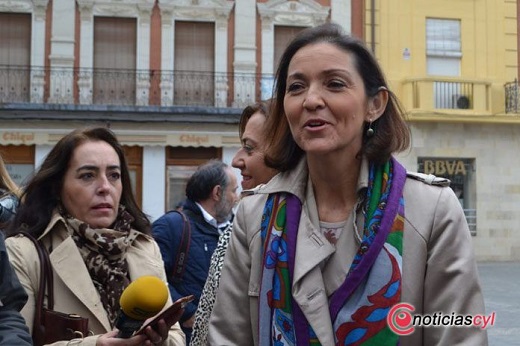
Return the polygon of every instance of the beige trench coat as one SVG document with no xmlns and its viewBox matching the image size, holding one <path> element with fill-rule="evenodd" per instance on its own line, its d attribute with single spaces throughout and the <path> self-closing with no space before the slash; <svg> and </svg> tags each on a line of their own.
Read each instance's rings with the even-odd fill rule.
<svg viewBox="0 0 520 346">
<path fill-rule="evenodd" d="M 67 313 L 74 313 L 89 319 L 89 328 L 95 336 L 86 337 L 79 343 L 72 343 L 76 345 L 95 345 L 100 334 L 104 334 L 112 330 L 108 318 L 95 287 L 75 243 L 69 235 L 60 217 L 54 217 L 40 238 L 48 248 L 52 242 L 52 250 L 50 258 L 54 273 L 54 310 Z M 33 244 L 30 240 L 22 236 L 6 238 L 6 245 L 11 262 L 19 278 L 29 297 L 27 303 L 21 312 L 32 332 L 35 302 L 40 276 L 38 256 Z M 158 246 L 152 238 L 146 235 L 142 235 L 137 238 L 128 250 L 127 256 L 129 275 L 132 280 L 144 275 L 151 275 L 156 276 L 167 282 L 161 255 Z M 185 337 L 177 322 L 169 331 L 169 337 L 163 345 L 173 346 L 185 345 Z M 66 345 L 68 342 L 59 342 L 54 345 Z M 171 305 L 171 298 L 168 298 L 167 306 Z"/>
<path fill-rule="evenodd" d="M 306 165 L 303 159 L 295 170 L 278 175 L 269 183 L 256 189 L 253 195 L 242 198 L 234 223 L 231 241 L 226 255 L 216 302 L 210 321 L 209 332 L 210 345 L 258 345 L 258 299 L 262 269 L 260 228 L 261 214 L 269 192 L 289 191 L 304 201 L 298 234 L 292 294 L 323 345 L 334 345 L 333 329 L 329 313 L 329 296 L 342 284 L 357 249 L 357 244 L 354 237 L 352 215 L 334 248 L 320 232 L 316 206 L 312 189 L 306 189 L 309 185 Z M 436 312 L 466 314 L 484 314 L 484 304 L 469 230 L 460 203 L 450 188 L 430 185 L 408 176 L 404 187 L 405 213 L 402 296 L 402 301 L 412 304 L 415 308 L 414 314 L 432 314 Z M 400 346 L 461 345 L 487 345 L 487 331 L 478 328 L 416 327 L 412 335 L 400 338 Z M 364 161 L 357 188 L 367 187 L 368 165 Z M 359 213 L 356 220 L 361 227 L 363 215 Z"/>
</svg>

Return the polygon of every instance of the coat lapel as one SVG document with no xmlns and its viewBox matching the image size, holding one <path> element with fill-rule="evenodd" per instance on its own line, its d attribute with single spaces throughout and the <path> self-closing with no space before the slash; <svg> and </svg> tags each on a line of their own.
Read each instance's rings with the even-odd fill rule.
<svg viewBox="0 0 520 346">
<path fill-rule="evenodd" d="M 100 299 L 99 295 L 92 282 L 90 276 L 75 244 L 72 238 L 67 237 L 60 243 L 50 255 L 50 259 L 55 272 L 70 290 L 98 320 L 107 330 L 111 330 L 110 324 L 106 312 Z"/>
<path fill-rule="evenodd" d="M 328 299 L 320 267 L 320 264 L 334 252 L 334 249 L 310 222 L 305 213 L 302 213 L 298 235 L 292 291 L 293 296 L 322 345 L 334 345 L 334 340 L 330 338 L 333 334 L 332 324 L 329 318 L 323 318 L 329 315 Z"/>
<path fill-rule="evenodd" d="M 153 275 L 158 277 L 162 277 L 161 272 L 163 270 L 162 263 L 154 262 L 150 260 L 150 253 L 145 253 L 139 249 L 132 247 L 129 251 L 127 258 L 129 274 L 133 281 L 143 275 Z"/>
</svg>

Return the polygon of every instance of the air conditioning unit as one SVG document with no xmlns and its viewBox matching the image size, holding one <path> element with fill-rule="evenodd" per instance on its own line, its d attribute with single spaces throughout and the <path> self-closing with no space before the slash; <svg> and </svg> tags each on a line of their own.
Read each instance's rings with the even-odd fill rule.
<svg viewBox="0 0 520 346">
<path fill-rule="evenodd" d="M 468 96 L 459 94 L 455 94 L 453 95 L 452 96 L 452 108 L 455 109 L 469 109 L 470 107 L 470 99 Z"/>
</svg>

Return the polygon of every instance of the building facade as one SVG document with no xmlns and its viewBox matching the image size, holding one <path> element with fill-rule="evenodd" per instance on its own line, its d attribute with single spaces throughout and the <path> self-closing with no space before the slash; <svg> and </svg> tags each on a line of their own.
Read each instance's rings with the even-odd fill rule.
<svg viewBox="0 0 520 346">
<path fill-rule="evenodd" d="M 477 258 L 481 260 L 520 260 L 520 236 L 517 226 L 520 222 L 520 192 L 518 154 L 520 147 L 520 116 L 518 108 L 518 29 L 516 0 L 482 0 L 469 2 L 410 0 L 395 1 L 366 1 L 364 36 L 383 66 L 392 89 L 399 97 L 407 111 L 412 134 L 412 146 L 410 151 L 400 154 L 399 158 L 407 168 L 450 178 L 452 187 L 459 198 L 472 232 Z"/>
<path fill-rule="evenodd" d="M 412 149 L 398 156 L 408 169 L 449 177 L 465 211 L 479 260 L 520 260 L 520 239 L 516 229 L 520 219 L 520 166 L 516 157 L 520 144 L 520 113 L 518 79 L 518 8 L 516 0 L 440 1 L 410 0 L 19 0 L 0 0 L 0 150 L 8 163 L 12 174 L 20 183 L 34 171 L 56 141 L 72 129 L 87 125 L 109 126 L 125 146 L 136 194 L 144 210 L 154 219 L 173 207 L 183 197 L 185 181 L 199 163 L 215 157 L 229 163 L 239 145 L 237 126 L 240 110 L 248 104 L 270 97 L 278 59 L 287 43 L 299 30 L 328 21 L 338 22 L 347 31 L 365 40 L 383 66 L 392 89 L 405 106 L 412 134 Z"/>
<path fill-rule="evenodd" d="M 244 106 L 271 96 L 276 61 L 288 40 L 302 28 L 334 20 L 350 32 L 352 25 L 362 29 L 361 21 L 351 23 L 351 9 L 361 12 L 355 18 L 362 18 L 360 1 L 337 0 L 22 0 L 0 0 L 0 151 L 7 162 L 12 176 L 22 185 L 59 139 L 74 128 L 90 125 L 109 126 L 124 145 L 132 174 L 132 181 L 138 200 L 145 212 L 154 220 L 183 198 L 185 181 L 198 165 L 211 158 L 219 158 L 229 164 L 239 146 L 238 129 L 239 114 Z"/>
</svg>

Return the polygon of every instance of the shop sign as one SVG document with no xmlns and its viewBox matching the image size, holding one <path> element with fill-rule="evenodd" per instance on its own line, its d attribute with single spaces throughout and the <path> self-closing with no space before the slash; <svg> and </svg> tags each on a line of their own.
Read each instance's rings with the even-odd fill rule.
<svg viewBox="0 0 520 346">
<path fill-rule="evenodd" d="M 35 138 L 35 134 L 31 132 L 21 132 L 11 131 L 7 131 L 2 133 L 2 142 L 5 143 L 12 144 L 16 144 L 20 143 L 23 144 L 34 143 Z"/>
<path fill-rule="evenodd" d="M 437 176 L 443 176 L 450 175 L 448 176 L 459 175 L 466 175 L 466 168 L 463 160 L 423 160 L 424 168 L 424 173 L 429 174 L 433 174 Z"/>
<path fill-rule="evenodd" d="M 180 142 L 183 144 L 195 144 L 199 145 L 210 142 L 209 141 L 209 136 L 207 135 L 194 135 L 184 134 L 180 136 Z"/>
</svg>

